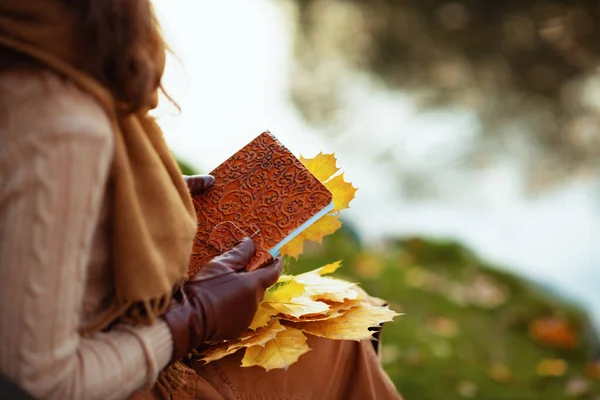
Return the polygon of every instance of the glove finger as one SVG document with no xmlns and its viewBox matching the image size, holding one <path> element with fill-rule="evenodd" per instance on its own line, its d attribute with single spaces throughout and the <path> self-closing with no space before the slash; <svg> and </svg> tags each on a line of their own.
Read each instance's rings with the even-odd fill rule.
<svg viewBox="0 0 600 400">
<path fill-rule="evenodd" d="M 282 258 L 278 257 L 271 263 L 266 266 L 253 271 L 246 273 L 249 275 L 258 280 L 265 289 L 275 284 L 279 278 L 283 270 L 284 263 Z"/>
<path fill-rule="evenodd" d="M 195 175 L 191 176 L 183 176 L 187 184 L 189 189 L 192 196 L 199 195 L 204 193 L 213 186 L 215 182 L 215 178 L 210 175 Z"/>
<path fill-rule="evenodd" d="M 218 262 L 223 264 L 235 271 L 242 271 L 250 262 L 255 253 L 255 246 L 253 242 L 250 238 L 245 238 L 231 250 L 215 258 L 212 262 Z"/>
</svg>

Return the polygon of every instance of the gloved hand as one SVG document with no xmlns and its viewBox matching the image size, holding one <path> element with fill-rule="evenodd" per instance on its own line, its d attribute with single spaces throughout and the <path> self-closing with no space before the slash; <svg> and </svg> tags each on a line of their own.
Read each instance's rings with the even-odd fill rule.
<svg viewBox="0 0 600 400">
<path fill-rule="evenodd" d="M 203 193 L 207 191 L 211 187 L 212 187 L 215 182 L 215 178 L 210 175 L 194 175 L 190 176 L 182 175 L 189 189 L 192 196 L 198 195 Z"/>
<path fill-rule="evenodd" d="M 251 239 L 245 239 L 231 250 L 211 260 L 191 279 L 183 285 L 181 289 L 174 297 L 174 303 L 163 317 L 171 330 L 174 346 L 172 361 L 180 360 L 193 349 L 208 341 L 229 340 L 238 338 L 250 325 L 267 288 L 276 283 L 282 271 L 283 263 L 281 259 L 277 259 L 267 266 L 251 272 L 244 271 L 255 252 L 255 247 Z"/>
</svg>

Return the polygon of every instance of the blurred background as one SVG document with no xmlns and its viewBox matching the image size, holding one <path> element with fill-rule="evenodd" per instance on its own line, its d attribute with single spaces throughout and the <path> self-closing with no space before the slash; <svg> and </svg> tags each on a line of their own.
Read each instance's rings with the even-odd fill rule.
<svg viewBox="0 0 600 400">
<path fill-rule="evenodd" d="M 388 299 L 396 310 L 406 314 L 384 328 L 383 364 L 406 399 L 600 399 L 600 249 L 600 1 L 590 0 L 458 0 L 254 0 L 184 1 L 154 0 L 165 34 L 176 56 L 170 57 L 165 80 L 169 92 L 183 108 L 180 112 L 164 100 L 156 111 L 169 143 L 186 169 L 206 173 L 267 128 L 295 153 L 309 158 L 321 151 L 335 153 L 346 176 L 359 190 L 350 210 L 343 213 L 344 228 L 318 246 L 310 246 L 291 268 L 294 273 L 344 258 L 343 276 L 361 282 L 370 293 Z"/>
</svg>

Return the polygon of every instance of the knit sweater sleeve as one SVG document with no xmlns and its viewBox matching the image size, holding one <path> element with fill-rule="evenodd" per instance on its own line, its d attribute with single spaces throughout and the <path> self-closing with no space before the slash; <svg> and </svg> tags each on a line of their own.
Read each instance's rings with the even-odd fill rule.
<svg viewBox="0 0 600 400">
<path fill-rule="evenodd" d="M 161 321 L 150 327 L 117 329 L 88 338 L 81 337 L 78 332 L 88 263 L 92 240 L 97 225 L 112 158 L 112 134 L 108 120 L 93 100 L 58 78 L 13 78 L 21 81 L 17 90 L 3 76 L 0 83 L 0 371 L 38 399 L 123 399 L 138 389 L 151 386 L 159 371 L 168 363 L 172 349 L 172 340 L 167 325 Z"/>
</svg>

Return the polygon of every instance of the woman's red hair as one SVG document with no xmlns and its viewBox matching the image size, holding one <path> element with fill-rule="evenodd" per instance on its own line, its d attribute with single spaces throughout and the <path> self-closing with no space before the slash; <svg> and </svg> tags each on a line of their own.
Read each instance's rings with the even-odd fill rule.
<svg viewBox="0 0 600 400">
<path fill-rule="evenodd" d="M 61 0 L 74 10 L 76 18 L 75 36 L 77 40 L 78 51 L 81 55 L 82 65 L 75 66 L 86 72 L 112 91 L 114 98 L 131 110 L 137 110 L 147 105 L 149 100 L 157 89 L 161 88 L 165 46 L 150 0 Z M 0 70 L 15 67 L 36 65 L 33 61 L 9 49 L 0 48 Z"/>
</svg>

